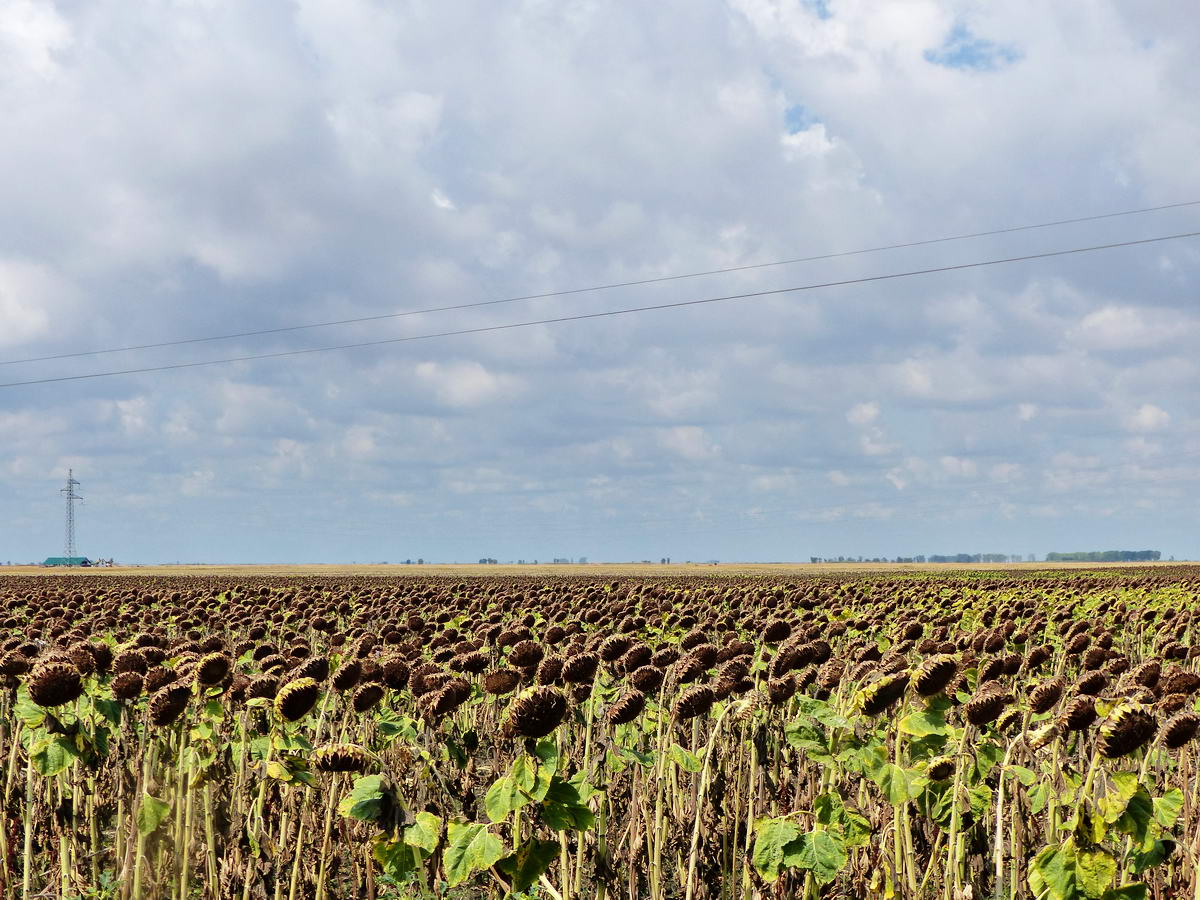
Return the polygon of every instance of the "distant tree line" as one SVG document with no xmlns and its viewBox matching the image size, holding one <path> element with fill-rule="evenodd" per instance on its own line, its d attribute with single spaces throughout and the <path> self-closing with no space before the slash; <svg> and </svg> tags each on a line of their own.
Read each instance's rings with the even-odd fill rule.
<svg viewBox="0 0 1200 900">
<path fill-rule="evenodd" d="M 1074 552 L 1062 553 L 1053 552 L 1047 554 L 1046 561 L 1050 562 L 1069 561 L 1094 562 L 1133 562 L 1158 561 L 1161 555 L 1160 551 L 1148 550 L 1135 551 L 1129 550 L 1111 550 L 1107 551 Z"/>
<path fill-rule="evenodd" d="M 958 563 L 962 564 L 979 563 L 1004 563 L 1028 561 L 1035 561 L 1031 554 L 1025 561 L 1020 554 L 982 553 L 971 554 L 961 553 L 950 555 L 919 555 L 908 557 L 897 556 L 893 558 L 885 557 L 842 556 L 834 557 L 809 557 L 812 564 L 826 563 L 918 563 Z"/>
</svg>

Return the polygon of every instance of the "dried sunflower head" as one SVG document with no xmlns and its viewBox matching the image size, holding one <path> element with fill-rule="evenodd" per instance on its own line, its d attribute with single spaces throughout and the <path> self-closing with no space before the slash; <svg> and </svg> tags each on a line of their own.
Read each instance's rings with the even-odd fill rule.
<svg viewBox="0 0 1200 900">
<path fill-rule="evenodd" d="M 278 690 L 275 699 L 275 709 L 279 717 L 287 721 L 297 721 L 309 712 L 316 704 L 320 694 L 319 684 L 312 678 L 301 678 L 289 682 Z"/>
<path fill-rule="evenodd" d="M 714 690 L 709 685 L 694 685 L 682 693 L 675 702 L 673 709 L 674 717 L 680 721 L 708 714 L 716 699 Z"/>
<path fill-rule="evenodd" d="M 1080 695 L 1073 698 L 1068 702 L 1061 715 L 1060 720 L 1063 727 L 1070 731 L 1084 731 L 1096 722 L 1097 714 L 1095 707 L 1094 698 L 1084 695 Z"/>
<path fill-rule="evenodd" d="M 135 698 L 143 691 L 143 679 L 141 675 L 135 672 L 127 671 L 119 674 L 112 681 L 111 687 L 115 698 L 122 700 L 129 700 Z"/>
<path fill-rule="evenodd" d="M 495 696 L 503 695 L 515 690 L 520 683 L 520 675 L 513 669 L 500 669 L 488 673 L 483 680 L 483 689 L 485 693 Z"/>
<path fill-rule="evenodd" d="M 798 684 L 794 675 L 790 673 L 782 678 L 771 679 L 767 686 L 767 696 L 771 705 L 780 706 L 786 703 L 797 692 Z"/>
<path fill-rule="evenodd" d="M 187 685 L 172 683 L 157 690 L 152 696 L 148 707 L 150 718 L 154 725 L 164 727 L 171 724 L 178 719 L 184 710 L 191 696 L 191 690 Z"/>
<path fill-rule="evenodd" d="M 362 663 L 357 659 L 350 659 L 341 665 L 333 675 L 332 684 L 335 689 L 342 692 L 350 690 L 358 684 L 362 675 Z"/>
<path fill-rule="evenodd" d="M 564 664 L 562 657 L 555 655 L 546 655 L 536 669 L 536 679 L 538 684 L 547 685 L 561 684 Z"/>
<path fill-rule="evenodd" d="M 957 662 L 953 657 L 945 655 L 937 655 L 924 660 L 918 668 L 913 677 L 913 687 L 920 696 L 932 696 L 942 691 L 957 674 Z"/>
<path fill-rule="evenodd" d="M 385 689 L 381 684 L 374 682 L 359 685 L 352 696 L 352 704 L 356 713 L 364 713 L 375 707 L 383 697 Z"/>
<path fill-rule="evenodd" d="M 964 714 L 970 724 L 979 727 L 996 721 L 1012 701 L 1012 695 L 1000 689 L 985 689 L 976 694 L 963 705 Z"/>
<path fill-rule="evenodd" d="M 17 650 L 11 650 L 0 657 L 0 675 L 12 677 L 22 675 L 29 671 L 30 665 L 29 659 Z"/>
<path fill-rule="evenodd" d="M 313 767 L 322 773 L 361 773 L 371 765 L 372 757 L 363 747 L 353 744 L 343 743 L 339 744 L 326 744 L 314 750 Z"/>
<path fill-rule="evenodd" d="M 1035 713 L 1040 714 L 1049 711 L 1060 699 L 1065 688 L 1065 680 L 1059 676 L 1040 683 L 1031 691 L 1029 697 L 1031 710 Z"/>
<path fill-rule="evenodd" d="M 908 686 L 910 678 L 907 672 L 903 672 L 885 676 L 863 688 L 860 694 L 860 699 L 863 713 L 868 716 L 876 716 L 883 712 L 902 697 Z"/>
<path fill-rule="evenodd" d="M 1170 719 L 1164 727 L 1160 741 L 1169 749 L 1178 749 L 1194 739 L 1200 726 L 1200 715 L 1190 711 L 1179 713 Z"/>
<path fill-rule="evenodd" d="M 624 724 L 634 720 L 643 711 L 646 701 L 646 696 L 639 691 L 634 690 L 627 693 L 612 705 L 607 713 L 609 723 L 615 725 Z"/>
<path fill-rule="evenodd" d="M 52 660 L 35 666 L 29 676 L 29 690 L 31 698 L 40 706 L 49 708 L 73 702 L 83 693 L 83 685 L 79 669 L 70 662 Z"/>
<path fill-rule="evenodd" d="M 214 652 L 201 657 L 197 662 L 195 668 L 195 677 L 198 684 L 208 686 L 220 684 L 229 673 L 232 667 L 232 661 L 222 652 Z"/>
<path fill-rule="evenodd" d="M 597 655 L 588 651 L 584 651 L 568 658 L 564 664 L 561 678 L 566 682 L 572 684 L 580 684 L 592 682 L 600 661 Z"/>
<path fill-rule="evenodd" d="M 564 694 L 555 687 L 544 685 L 525 689 L 512 701 L 506 713 L 504 730 L 508 735 L 529 738 L 542 738 L 553 732 L 562 723 L 567 711 L 567 700 Z"/>
<path fill-rule="evenodd" d="M 658 690 L 662 684 L 665 676 L 661 669 L 651 664 L 647 664 L 640 667 L 629 676 L 629 681 L 635 688 L 644 693 L 651 693 Z"/>
<path fill-rule="evenodd" d="M 1153 736 L 1157 728 L 1157 723 L 1151 711 L 1143 705 L 1135 702 L 1123 702 L 1113 711 L 1101 726 L 1098 747 L 1102 755 L 1108 758 L 1117 758 L 1134 752 L 1149 741 Z"/>
<path fill-rule="evenodd" d="M 1076 682 L 1075 691 L 1078 694 L 1097 696 L 1104 690 L 1107 685 L 1107 678 L 1103 672 L 1099 670 L 1092 670 L 1087 672 Z"/>
<path fill-rule="evenodd" d="M 306 658 L 294 669 L 293 677 L 300 678 L 311 678 L 321 683 L 328 678 L 330 673 L 330 665 L 328 659 L 322 656 L 311 656 Z"/>
</svg>

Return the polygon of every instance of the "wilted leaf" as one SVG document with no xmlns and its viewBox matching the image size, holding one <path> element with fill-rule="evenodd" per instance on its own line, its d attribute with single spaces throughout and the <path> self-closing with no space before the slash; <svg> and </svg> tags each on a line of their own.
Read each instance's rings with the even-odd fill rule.
<svg viewBox="0 0 1200 900">
<path fill-rule="evenodd" d="M 697 773 L 702 770 L 702 764 L 700 759 L 696 755 L 674 743 L 668 750 L 669 757 L 681 768 L 688 772 Z"/>
<path fill-rule="evenodd" d="M 447 843 L 443 856 L 443 860 L 448 886 L 453 887 L 468 878 L 475 872 L 487 869 L 504 856 L 504 846 L 498 838 L 487 830 L 487 826 L 476 823 L 461 823 L 451 822 L 448 827 Z"/>
<path fill-rule="evenodd" d="M 534 838 L 525 842 L 517 852 L 497 862 L 497 868 L 512 879 L 512 891 L 517 892 L 527 891 L 543 873 L 547 871 L 559 854 L 560 849 L 557 843 Z"/>
<path fill-rule="evenodd" d="M 1169 828 L 1173 827 L 1182 808 L 1184 798 L 1181 789 L 1173 788 L 1165 793 L 1160 797 L 1153 799 L 1153 818 L 1162 828 Z"/>
<path fill-rule="evenodd" d="M 1075 858 L 1076 881 L 1079 888 L 1086 897 L 1099 899 L 1112 884 L 1117 874 L 1117 861 L 1108 851 L 1097 848 L 1077 850 Z"/>
<path fill-rule="evenodd" d="M 918 737 L 926 737 L 932 735 L 944 735 L 947 731 L 947 725 L 944 714 L 938 709 L 927 708 L 907 714 L 897 725 L 902 733 Z"/>
<path fill-rule="evenodd" d="M 404 829 L 403 834 L 403 839 L 406 844 L 423 850 L 427 856 L 435 851 L 440 837 L 442 822 L 441 818 L 426 810 L 416 815 L 414 824 Z"/>
<path fill-rule="evenodd" d="M 375 821 L 382 812 L 384 792 L 382 775 L 368 775 L 357 778 L 351 791 L 339 804 L 338 811 L 342 816 L 357 819 L 361 821 Z"/>
<path fill-rule="evenodd" d="M 154 797 L 147 793 L 143 792 L 142 800 L 136 815 L 136 824 L 139 834 L 145 836 L 152 833 L 170 813 L 170 805 Z"/>
<path fill-rule="evenodd" d="M 784 848 L 799 836 L 799 828 L 791 821 L 784 819 L 759 819 L 755 825 L 755 841 L 752 853 L 752 863 L 756 871 L 763 880 L 769 883 L 778 880 L 784 857 Z"/>
<path fill-rule="evenodd" d="M 784 848 L 784 864 L 812 871 L 817 884 L 827 884 L 833 881 L 847 860 L 845 843 L 840 836 L 829 830 L 820 829 L 805 833 Z"/>
<path fill-rule="evenodd" d="M 44 738 L 35 744 L 30 751 L 30 756 L 35 770 L 40 774 L 46 777 L 52 777 L 66 770 L 80 755 L 78 750 L 72 742 L 62 735 Z"/>
</svg>

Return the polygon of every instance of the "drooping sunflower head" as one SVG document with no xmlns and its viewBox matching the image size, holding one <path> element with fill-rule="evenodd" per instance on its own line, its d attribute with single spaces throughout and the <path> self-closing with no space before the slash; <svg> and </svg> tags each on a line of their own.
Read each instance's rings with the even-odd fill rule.
<svg viewBox="0 0 1200 900">
<path fill-rule="evenodd" d="M 29 688 L 31 699 L 40 706 L 49 708 L 73 702 L 84 692 L 80 672 L 74 664 L 65 661 L 53 660 L 35 666 L 29 676 Z"/>
<path fill-rule="evenodd" d="M 318 701 L 320 693 L 319 685 L 313 678 L 301 678 L 289 682 L 279 689 L 275 697 L 275 710 L 279 717 L 287 721 L 298 721 L 312 709 Z"/>
<path fill-rule="evenodd" d="M 361 773 L 371 765 L 372 757 L 362 746 L 339 742 L 338 744 L 326 744 L 314 750 L 313 767 L 322 773 Z"/>
<path fill-rule="evenodd" d="M 1098 747 L 1102 755 L 1108 758 L 1117 758 L 1134 752 L 1149 741 L 1153 736 L 1157 728 L 1157 722 L 1149 709 L 1140 703 L 1126 701 L 1117 706 L 1101 726 Z"/>
<path fill-rule="evenodd" d="M 567 711 L 567 698 L 558 688 L 543 685 L 526 689 L 515 698 L 507 710 L 504 729 L 508 735 L 526 738 L 542 738 L 553 732 L 562 723 Z"/>
</svg>

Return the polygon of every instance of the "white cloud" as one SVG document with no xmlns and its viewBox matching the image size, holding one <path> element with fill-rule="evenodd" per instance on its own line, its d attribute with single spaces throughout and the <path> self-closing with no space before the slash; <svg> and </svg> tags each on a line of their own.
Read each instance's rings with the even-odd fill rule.
<svg viewBox="0 0 1200 900">
<path fill-rule="evenodd" d="M 1023 468 L 1020 464 L 1008 462 L 994 464 L 987 472 L 992 481 L 1003 483 L 1010 483 L 1016 481 L 1022 477 L 1023 473 Z"/>
<path fill-rule="evenodd" d="M 442 363 L 427 361 L 416 365 L 415 374 L 434 394 L 441 403 L 453 408 L 473 408 L 488 403 L 512 400 L 523 388 L 522 380 L 514 376 L 495 373 L 476 362 Z"/>
<path fill-rule="evenodd" d="M 61 328 L 72 337 L 79 331 L 72 320 L 75 310 L 76 290 L 57 274 L 45 266 L 21 260 L 0 258 L 0 347 L 21 345 L 51 335 L 55 329 Z"/>
<path fill-rule="evenodd" d="M 0 69 L 8 78 L 26 76 L 47 79 L 57 74 L 59 66 L 56 56 L 69 46 L 72 36 L 70 24 L 50 5 L 29 0 L 7 0 L 0 8 Z"/>
<path fill-rule="evenodd" d="M 1190 321 L 1169 310 L 1142 309 L 1134 307 L 1109 305 L 1086 315 L 1069 335 L 1074 341 L 1088 348 L 1102 350 L 1117 350 L 1146 349 L 1184 337 L 1195 328 Z"/>
<path fill-rule="evenodd" d="M 846 417 L 847 421 L 855 425 L 866 425 L 875 421 L 878 417 L 880 413 L 880 408 L 878 403 L 871 401 L 869 402 L 862 402 L 855 405 L 847 412 Z"/>
<path fill-rule="evenodd" d="M 1148 403 L 1144 403 L 1126 417 L 1125 426 L 1130 431 L 1145 433 L 1159 431 L 1167 427 L 1171 420 L 1169 413 L 1156 405 Z"/>
<path fill-rule="evenodd" d="M 215 473 L 210 469 L 200 469 L 192 472 L 183 478 L 180 485 L 180 494 L 189 497 L 201 497 L 207 495 L 211 490 L 216 478 Z"/>
<path fill-rule="evenodd" d="M 938 460 L 943 472 L 952 477 L 961 478 L 970 478 L 977 475 L 977 465 L 971 460 L 949 455 L 945 455 Z"/>
<path fill-rule="evenodd" d="M 668 450 L 685 459 L 694 461 L 709 460 L 719 456 L 721 448 L 713 443 L 703 428 L 696 426 L 678 426 L 659 430 L 659 443 Z"/>
</svg>

